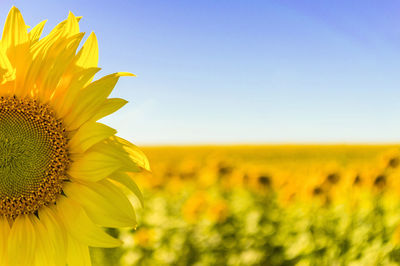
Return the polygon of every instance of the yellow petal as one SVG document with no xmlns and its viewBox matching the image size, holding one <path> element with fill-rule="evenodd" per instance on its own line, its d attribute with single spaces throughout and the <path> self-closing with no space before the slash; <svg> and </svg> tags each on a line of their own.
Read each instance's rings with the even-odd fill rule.
<svg viewBox="0 0 400 266">
<path fill-rule="evenodd" d="M 26 72 L 29 66 L 31 61 L 29 52 L 29 44 L 30 44 L 26 26 L 22 16 L 20 12 L 16 7 L 12 7 L 7 17 L 2 36 L 1 45 L 5 52 L 11 64 L 15 70 L 15 85 L 13 94 L 17 96 L 22 96 L 23 93 L 28 90 L 28 89 L 23 86 L 23 82 L 25 78 Z"/>
<path fill-rule="evenodd" d="M 98 63 L 99 56 L 98 55 L 98 44 L 96 36 L 92 31 L 87 40 L 80 51 L 78 52 L 76 65 L 84 68 L 97 67 Z"/>
<path fill-rule="evenodd" d="M 93 146 L 89 151 L 94 152 L 100 153 L 111 158 L 118 164 L 121 171 L 136 172 L 140 172 L 142 169 L 138 166 L 136 162 L 130 158 L 130 154 L 121 143 L 117 141 L 115 136 L 114 136 L 106 140 Z M 116 171 L 112 172 L 113 173 Z"/>
<path fill-rule="evenodd" d="M 143 196 L 139 188 L 136 183 L 135 183 L 131 177 L 131 176 L 126 173 L 122 172 L 116 172 L 116 173 L 111 174 L 109 178 L 116 181 L 121 184 L 122 184 L 128 188 L 139 200 L 142 207 L 144 206 L 144 201 Z"/>
<path fill-rule="evenodd" d="M 8 81 L 15 79 L 15 71 L 10 62 L 7 56 L 3 50 L 3 49 L 0 48 L 0 70 L 1 84 L 3 84 Z"/>
<path fill-rule="evenodd" d="M 71 36 L 76 34 L 80 32 L 79 27 L 79 21 L 74 15 L 71 11 L 70 11 L 64 27 L 64 31 L 66 32 L 68 36 Z"/>
<path fill-rule="evenodd" d="M 129 102 L 125 100 L 120 98 L 109 98 L 102 104 L 96 112 L 96 113 L 90 120 L 94 121 L 98 121 L 98 120 L 115 112 L 124 106 L 124 105 Z"/>
<path fill-rule="evenodd" d="M 28 34 L 31 44 L 32 44 L 38 41 L 41 35 L 45 25 L 47 21 L 48 20 L 45 20 L 41 22 L 33 28 L 32 29 Z"/>
<path fill-rule="evenodd" d="M 136 217 L 132 205 L 124 194 L 116 188 L 112 189 L 114 185 L 104 179 L 103 181 L 94 183 L 95 182 L 86 182 L 82 183 L 74 182 L 65 185 L 63 189 L 67 196 L 79 202 L 85 210 L 89 216 L 96 224 L 107 227 L 136 227 Z"/>
<path fill-rule="evenodd" d="M 68 249 L 67 262 L 68 266 L 90 266 L 91 264 L 90 254 L 89 251 L 88 246 L 78 241 L 74 238 L 70 236 L 68 236 Z"/>
<path fill-rule="evenodd" d="M 114 238 L 107 234 L 93 223 L 79 204 L 72 200 L 64 197 L 59 197 L 57 204 L 57 210 L 59 215 L 61 216 L 66 228 L 71 235 L 76 239 L 82 243 L 90 246 L 99 247 L 116 247 L 121 245 L 123 243 L 119 240 Z"/>
<path fill-rule="evenodd" d="M 39 213 L 40 221 L 46 229 L 46 232 L 50 247 L 56 261 L 53 265 L 61 265 L 65 266 L 66 261 L 66 257 L 67 237 L 66 230 L 62 222 L 53 209 L 46 207 L 41 207 Z"/>
<path fill-rule="evenodd" d="M 43 82 L 41 84 L 39 96 L 42 100 L 42 102 L 46 103 L 54 93 L 57 86 L 60 81 L 62 76 L 68 67 L 69 63 L 72 62 L 74 54 L 75 54 L 80 42 L 83 37 L 83 33 L 79 33 L 67 38 L 63 41 L 58 42 L 54 44 L 52 48 L 55 49 L 51 52 L 57 55 L 56 57 L 47 57 L 43 62 L 46 68 L 41 70 L 41 77 L 40 77 Z"/>
<path fill-rule="evenodd" d="M 103 124 L 95 122 L 90 122 L 83 124 L 69 142 L 69 151 L 72 153 L 82 153 L 84 152 L 95 144 L 108 138 L 117 133 L 115 129 L 109 127 Z"/>
<path fill-rule="evenodd" d="M 55 90 L 59 88 L 59 84 L 62 77 L 71 62 L 73 61 L 76 50 L 83 36 L 83 32 L 69 37 L 56 36 L 53 38 L 49 38 L 47 36 L 35 43 L 32 47 L 32 61 L 29 65 L 29 69 L 24 78 L 23 88 L 29 88 L 28 96 L 40 97 L 43 103 L 47 103 L 48 99 L 53 95 Z M 26 95 L 22 95 L 23 98 Z"/>
<path fill-rule="evenodd" d="M 69 169 L 68 174 L 74 178 L 94 182 L 103 179 L 107 177 L 112 173 L 121 168 L 122 163 L 115 158 L 107 154 L 100 152 L 89 150 L 84 154 L 80 156 L 76 156 L 73 160 L 74 161 Z"/>
<path fill-rule="evenodd" d="M 7 252 L 8 240 L 10 229 L 8 221 L 4 216 L 1 216 L 0 219 L 0 265 L 7 265 Z"/>
<path fill-rule="evenodd" d="M 56 264 L 56 260 L 53 248 L 52 247 L 49 240 L 46 228 L 44 226 L 39 220 L 36 216 L 32 216 L 31 219 L 33 225 L 35 230 L 35 234 L 37 238 L 35 253 L 35 261 L 34 265 L 41 266 L 51 266 L 59 265 L 61 264 Z"/>
<path fill-rule="evenodd" d="M 75 17 L 73 13 L 69 12 L 68 18 L 60 23 L 52 30 L 48 36 L 53 37 L 55 37 L 52 35 L 56 35 L 60 33 L 64 36 L 71 36 L 76 34 L 80 32 L 78 23 L 80 19 L 79 17 Z"/>
<path fill-rule="evenodd" d="M 8 243 L 8 258 L 10 266 L 14 266 L 31 265 L 34 260 L 35 251 L 37 246 L 36 243 L 36 235 L 31 219 L 28 215 L 19 215 L 14 222 L 12 226 L 9 234 Z"/>
<path fill-rule="evenodd" d="M 13 58 L 11 60 L 15 59 L 15 50 L 10 49 L 26 43 L 29 41 L 26 25 L 20 12 L 17 8 L 13 6 L 9 12 L 7 17 L 3 31 L 2 38 L 2 45 L 7 51 L 8 56 Z"/>
<path fill-rule="evenodd" d="M 74 60 L 77 48 L 84 34 L 79 32 L 79 26 L 76 17 L 71 13 L 70 13 L 67 20 L 57 25 L 50 34 L 38 41 L 32 44 L 30 51 L 32 55 L 32 62 L 26 62 L 25 64 L 30 66 L 25 78 L 25 84 L 23 84 L 22 88 L 29 88 L 32 97 L 39 97 L 45 104 L 49 97 L 53 95 L 56 88 L 61 79 L 61 75 L 69 68 L 70 63 Z"/>
<path fill-rule="evenodd" d="M 99 68 L 90 68 L 78 71 L 77 72 L 75 68 L 72 73 L 64 74 L 58 86 L 57 91 L 58 95 L 53 96 L 53 100 L 51 102 L 54 109 L 59 117 L 65 117 L 73 108 L 74 103 L 78 100 L 77 96 L 79 92 L 89 80 L 91 80 L 96 73 L 101 69 Z"/>
<path fill-rule="evenodd" d="M 112 91 L 118 80 L 120 76 L 132 76 L 133 74 L 123 72 L 119 72 L 100 78 L 102 79 L 97 80 L 90 84 L 80 92 L 77 97 L 80 100 L 75 102 L 74 107 L 70 113 L 65 117 L 64 121 L 67 127 L 67 130 L 71 131 L 76 129 L 80 127 L 83 123 L 87 121 L 95 115 L 97 111 L 105 101 Z"/>
<path fill-rule="evenodd" d="M 130 159 L 135 162 L 138 166 L 148 171 L 151 171 L 150 166 L 150 164 L 146 156 L 138 147 L 126 140 L 122 138 L 115 136 L 112 138 L 117 142 L 123 146 L 123 147 L 129 154 Z"/>
</svg>

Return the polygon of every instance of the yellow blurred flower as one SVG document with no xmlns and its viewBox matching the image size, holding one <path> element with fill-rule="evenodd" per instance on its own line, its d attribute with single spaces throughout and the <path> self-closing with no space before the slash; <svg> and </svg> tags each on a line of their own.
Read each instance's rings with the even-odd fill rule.
<svg viewBox="0 0 400 266">
<path fill-rule="evenodd" d="M 146 248 L 151 246 L 154 240 L 154 232 L 152 229 L 146 228 L 139 228 L 134 234 L 134 240 L 136 244 L 142 247 Z"/>
<path fill-rule="evenodd" d="M 185 220 L 190 223 L 194 223 L 198 221 L 198 220 L 201 216 L 206 210 L 207 206 L 208 206 L 207 197 L 203 192 L 198 192 L 194 194 L 185 202 L 185 203 L 182 208 L 182 214 Z"/>
<path fill-rule="evenodd" d="M 400 243 L 400 225 L 398 225 L 393 233 L 392 237 L 391 241 L 392 239 L 392 241 L 395 245 L 399 245 Z"/>
<path fill-rule="evenodd" d="M 227 218 L 229 213 L 228 206 L 227 202 L 224 200 L 217 200 L 217 201 L 210 203 L 210 204 L 207 211 L 207 216 L 211 221 L 219 223 L 223 223 L 226 219 Z"/>
</svg>

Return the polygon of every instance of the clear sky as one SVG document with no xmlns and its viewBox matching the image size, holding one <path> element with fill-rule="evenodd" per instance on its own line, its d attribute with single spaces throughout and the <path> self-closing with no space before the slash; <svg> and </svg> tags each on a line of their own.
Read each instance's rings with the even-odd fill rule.
<svg viewBox="0 0 400 266">
<path fill-rule="evenodd" d="M 46 34 L 56 23 L 66 18 L 69 10 L 81 17 L 81 29 L 87 32 L 94 31 L 99 38 L 101 75 L 123 70 L 137 74 L 138 78 L 122 78 L 113 95 L 129 100 L 129 105 L 103 121 L 118 129 L 120 135 L 138 144 L 237 143 L 336 142 L 342 143 L 361 142 L 400 142 L 400 1 L 394 1 L 363 1 L 278 1 L 212 0 L 190 1 L 147 0 L 137 1 L 102 0 L 90 1 L 16 1 L 2 0 L 0 4 L 0 17 L 3 22 L 12 4 L 17 6 L 23 14 L 27 24 L 32 26 L 47 18 Z"/>
</svg>

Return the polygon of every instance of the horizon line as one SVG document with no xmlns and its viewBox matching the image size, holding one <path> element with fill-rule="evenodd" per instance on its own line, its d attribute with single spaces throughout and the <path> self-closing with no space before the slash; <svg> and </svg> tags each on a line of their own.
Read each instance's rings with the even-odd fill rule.
<svg viewBox="0 0 400 266">
<path fill-rule="evenodd" d="M 395 146 L 399 145 L 400 147 L 400 142 L 258 142 L 260 143 L 255 142 L 251 142 L 245 143 L 246 142 L 242 143 L 150 143 L 136 144 L 136 146 L 143 147 L 243 147 L 248 146 L 246 147 L 265 146 Z"/>
</svg>

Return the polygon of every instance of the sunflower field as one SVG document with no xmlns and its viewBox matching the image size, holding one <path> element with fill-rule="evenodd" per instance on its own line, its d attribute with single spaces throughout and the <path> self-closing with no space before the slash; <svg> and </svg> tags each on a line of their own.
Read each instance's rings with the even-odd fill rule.
<svg viewBox="0 0 400 266">
<path fill-rule="evenodd" d="M 108 233 L 124 241 L 122 248 L 107 249 L 91 248 L 93 265 L 115 265 L 117 260 L 122 265 L 398 265 L 400 261 L 400 149 L 395 146 L 342 146 L 272 145 L 267 146 L 151 147 L 144 148 L 152 166 L 152 174 L 142 174 L 135 177 L 144 195 L 144 208 L 137 207 L 139 228 L 122 230 L 109 229 Z M 136 206 L 140 206 L 138 198 L 131 198 Z"/>
</svg>

